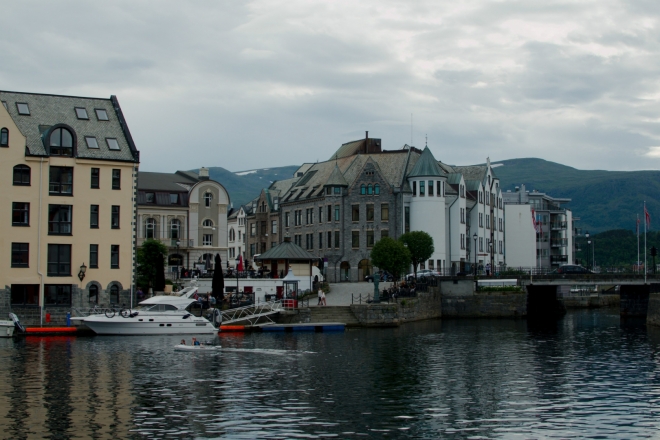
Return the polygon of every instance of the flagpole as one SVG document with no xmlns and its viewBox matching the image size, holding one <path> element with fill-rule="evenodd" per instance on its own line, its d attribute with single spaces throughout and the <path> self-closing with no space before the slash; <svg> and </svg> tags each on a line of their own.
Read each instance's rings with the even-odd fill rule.
<svg viewBox="0 0 660 440">
<path fill-rule="evenodd" d="M 644 254 L 645 258 L 644 273 L 644 279 L 646 285 L 647 279 L 647 253 L 646 249 L 647 245 L 646 238 L 648 223 L 648 216 L 646 208 L 645 201 L 644 202 L 644 206 L 645 226 L 645 230 L 644 239 L 645 237 L 644 246 Z"/>
<path fill-rule="evenodd" d="M 640 230 L 639 225 L 639 216 L 637 213 L 636 233 L 637 231 L 637 258 L 636 269 L 638 273 L 639 271 L 640 254 L 639 241 Z"/>
</svg>

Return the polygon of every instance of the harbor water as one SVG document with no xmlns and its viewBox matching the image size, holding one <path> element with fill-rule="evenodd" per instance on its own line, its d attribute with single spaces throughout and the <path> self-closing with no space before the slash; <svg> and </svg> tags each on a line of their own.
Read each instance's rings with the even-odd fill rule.
<svg viewBox="0 0 660 440">
<path fill-rule="evenodd" d="M 126 337 L 32 337 L 0 340 L 0 438 L 309 438 L 654 438 L 660 431 L 660 330 L 628 322 L 621 323 L 617 310 L 575 310 L 553 325 L 533 326 L 525 320 L 436 320 L 408 324 L 398 328 L 349 330 L 343 333 L 227 333 L 211 339 L 223 348 L 213 353 L 176 352 L 172 349 L 182 338 L 174 336 Z"/>
</svg>

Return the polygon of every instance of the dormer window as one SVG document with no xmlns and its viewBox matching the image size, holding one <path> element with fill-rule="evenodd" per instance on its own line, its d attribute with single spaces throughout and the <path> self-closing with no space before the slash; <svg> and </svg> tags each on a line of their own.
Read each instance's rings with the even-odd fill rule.
<svg viewBox="0 0 660 440">
<path fill-rule="evenodd" d="M 53 156 L 60 156 L 73 157 L 73 136 L 70 131 L 65 128 L 57 128 L 51 132 L 49 139 L 50 155 Z"/>
<path fill-rule="evenodd" d="M 96 138 L 92 136 L 86 136 L 85 139 L 86 143 L 88 148 L 93 149 L 99 149 L 99 146 Z"/>
<path fill-rule="evenodd" d="M 118 142 L 116 138 L 106 138 L 106 141 L 109 149 L 112 150 L 120 150 L 120 148 Z"/>
<path fill-rule="evenodd" d="M 19 115 L 30 115 L 30 112 L 29 107 L 27 103 L 19 103 L 17 102 L 16 104 Z"/>
<path fill-rule="evenodd" d="M 81 107 L 75 107 L 75 109 L 76 115 L 78 119 L 88 120 L 89 118 L 86 109 Z"/>
<path fill-rule="evenodd" d="M 341 188 L 339 187 L 334 187 L 334 194 L 341 194 Z"/>
<path fill-rule="evenodd" d="M 151 192 L 147 192 L 145 195 L 146 203 L 155 203 L 155 193 Z"/>
<path fill-rule="evenodd" d="M 95 109 L 95 112 L 98 120 L 101 121 L 107 121 L 109 120 L 108 115 L 105 109 Z"/>
<path fill-rule="evenodd" d="M 179 194 L 175 193 L 170 193 L 169 198 L 170 196 L 170 204 L 179 204 Z"/>
</svg>

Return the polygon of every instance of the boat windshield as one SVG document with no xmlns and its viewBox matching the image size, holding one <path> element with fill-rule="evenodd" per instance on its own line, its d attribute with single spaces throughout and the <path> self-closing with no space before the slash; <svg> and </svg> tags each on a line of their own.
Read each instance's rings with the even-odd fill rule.
<svg viewBox="0 0 660 440">
<path fill-rule="evenodd" d="M 168 304 L 154 304 L 152 305 L 148 305 L 138 306 L 134 311 L 142 312 L 146 311 L 153 312 L 169 312 L 178 310 L 178 307 Z"/>
</svg>

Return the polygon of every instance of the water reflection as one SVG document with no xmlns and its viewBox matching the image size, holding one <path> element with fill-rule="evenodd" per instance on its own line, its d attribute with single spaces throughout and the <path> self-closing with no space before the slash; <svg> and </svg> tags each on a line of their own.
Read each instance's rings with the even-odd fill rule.
<svg viewBox="0 0 660 440">
<path fill-rule="evenodd" d="M 10 438 L 43 437 L 78 438 L 260 438 L 380 437 L 449 438 L 566 437 L 640 437 L 654 435 L 657 426 L 658 376 L 660 330 L 622 324 L 616 311 L 576 311 L 550 326 L 529 326 L 525 320 L 453 320 L 420 322 L 393 329 L 369 329 L 330 334 L 224 334 L 215 339 L 225 348 L 219 353 L 182 353 L 171 350 L 180 338 L 170 337 L 29 338 L 15 341 L 0 339 L 0 365 L 6 366 L 8 378 L 0 383 L 0 432 Z"/>
</svg>

